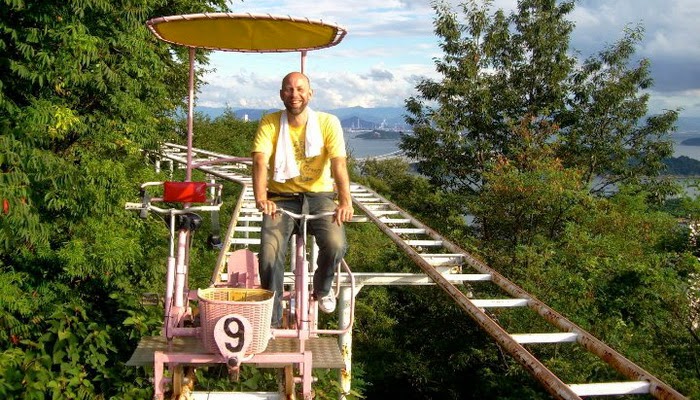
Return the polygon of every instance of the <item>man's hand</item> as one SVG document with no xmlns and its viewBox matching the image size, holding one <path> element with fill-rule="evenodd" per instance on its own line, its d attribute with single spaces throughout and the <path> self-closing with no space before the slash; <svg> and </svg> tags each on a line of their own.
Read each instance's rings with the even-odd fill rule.
<svg viewBox="0 0 700 400">
<path fill-rule="evenodd" d="M 336 208 L 334 217 L 334 221 L 340 226 L 343 222 L 347 222 L 352 219 L 354 214 L 354 210 L 351 204 L 347 205 L 340 205 Z"/>
<path fill-rule="evenodd" d="M 276 203 L 267 199 L 267 168 L 270 156 L 268 154 L 260 152 L 253 152 L 252 156 L 253 160 L 253 188 L 255 199 L 255 205 L 258 210 L 264 214 L 270 215 L 274 218 L 277 211 Z"/>
<path fill-rule="evenodd" d="M 256 208 L 261 212 L 264 214 L 270 215 L 274 218 L 276 215 L 277 211 L 277 207 L 275 202 L 268 200 L 259 200 L 261 201 L 256 201 Z"/>
<path fill-rule="evenodd" d="M 331 171 L 334 179 L 338 197 L 338 206 L 336 209 L 334 219 L 339 226 L 344 222 L 348 222 L 352 219 L 354 212 L 352 205 L 352 201 L 349 184 L 350 182 L 347 170 L 347 166 L 346 157 L 336 157 L 331 159 Z"/>
</svg>

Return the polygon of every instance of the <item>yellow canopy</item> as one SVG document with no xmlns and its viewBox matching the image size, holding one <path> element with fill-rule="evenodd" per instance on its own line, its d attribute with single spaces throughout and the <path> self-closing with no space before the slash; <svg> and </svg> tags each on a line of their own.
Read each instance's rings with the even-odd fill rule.
<svg viewBox="0 0 700 400">
<path fill-rule="evenodd" d="M 314 50 L 333 46 L 339 43 L 347 32 L 341 27 L 318 21 L 268 15 L 217 13 L 194 14 L 159 17 L 147 21 L 147 26 L 161 40 L 183 46 L 216 50 L 246 52 L 281 52 Z"/>
</svg>

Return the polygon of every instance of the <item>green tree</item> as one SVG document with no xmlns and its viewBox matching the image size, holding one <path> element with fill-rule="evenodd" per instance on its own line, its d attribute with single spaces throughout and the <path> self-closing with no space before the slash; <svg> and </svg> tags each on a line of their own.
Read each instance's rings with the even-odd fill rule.
<svg viewBox="0 0 700 400">
<path fill-rule="evenodd" d="M 479 240 L 492 251 L 503 249 L 507 252 L 520 246 L 534 245 L 540 237 L 551 241 L 560 235 L 568 222 L 577 219 L 581 213 L 585 213 L 591 201 L 587 187 L 582 180 L 580 171 L 572 168 L 567 168 L 562 160 L 556 157 L 559 144 L 547 142 L 553 128 L 550 124 L 542 122 L 536 131 L 531 130 L 526 122 L 513 131 L 513 135 L 518 137 L 519 149 L 510 152 L 511 158 L 501 156 L 487 166 L 483 175 L 484 183 L 478 195 L 467 198 L 467 207 L 471 212 L 479 229 Z M 486 253 L 490 258 L 494 255 Z"/>
<path fill-rule="evenodd" d="M 172 135 L 176 113 L 186 95 L 187 61 L 182 59 L 183 52 L 155 39 L 144 24 L 148 18 L 176 13 L 222 10 L 227 7 L 224 0 L 133 1 L 89 0 L 47 1 L 2 0 L 0 8 L 0 197 L 7 206 L 0 215 L 0 369 L 0 398 L 145 398 L 152 388 L 142 372 L 123 367 L 139 336 L 157 328 L 158 314 L 138 304 L 140 292 L 158 285 L 162 275 L 161 250 L 155 250 L 153 229 L 164 229 L 160 225 L 147 227 L 123 209 L 124 202 L 132 200 L 141 181 L 158 180 L 143 161 L 141 149 L 154 149 L 158 143 Z"/>
<path fill-rule="evenodd" d="M 444 57 L 436 62 L 442 81 L 423 80 L 417 88 L 422 95 L 406 100 L 415 135 L 403 139 L 401 146 L 408 155 L 421 160 L 417 167 L 439 191 L 455 195 L 451 207 L 474 217 L 479 235 L 473 247 L 491 266 L 680 391 L 698 397 L 697 357 L 699 345 L 688 298 L 700 267 L 677 220 L 648 201 L 665 197 L 671 186 L 655 179 L 663 167 L 661 160 L 670 154 L 669 134 L 677 117 L 677 110 L 646 118 L 648 97 L 640 93 L 651 85 L 647 60 L 630 69 L 634 47 L 641 37 L 641 29 L 628 30 L 618 43 L 579 65 L 569 53 L 568 44 L 572 25 L 564 17 L 573 10 L 574 1 L 522 0 L 508 17 L 501 11 L 489 14 L 490 1 L 480 8 L 474 0 L 462 6 L 467 23 L 462 25 L 446 3 L 436 2 L 436 33 L 442 40 Z M 427 369 L 400 367 L 415 380 L 405 379 L 395 374 L 387 378 L 395 388 L 414 384 L 413 393 L 427 394 L 437 384 L 445 398 L 472 398 L 474 385 L 479 387 L 478 398 L 549 398 L 533 386 L 525 373 L 507 358 L 500 367 L 491 348 L 476 352 L 454 346 L 457 355 L 464 351 L 466 369 L 485 379 L 450 384 L 440 378 L 453 372 L 435 365 Z M 538 357 L 568 383 L 619 379 L 611 368 L 581 352 L 558 347 L 538 351 Z M 538 319 L 520 311 L 502 310 L 493 315 L 510 332 L 539 332 Z M 415 319 L 412 313 L 422 301 L 407 296 L 392 317 L 398 327 Z M 425 344 L 396 337 L 397 359 L 425 352 Z M 467 347 L 480 339 L 471 333 L 461 337 Z M 454 319 L 436 321 L 435 326 L 450 327 Z"/>
<path fill-rule="evenodd" d="M 663 168 L 662 159 L 671 155 L 672 146 L 668 136 L 677 118 L 677 111 L 670 111 L 646 119 L 648 96 L 639 92 L 651 86 L 648 60 L 643 60 L 634 68 L 629 68 L 636 44 L 641 38 L 641 28 L 629 30 L 619 42 L 577 66 L 577 59 L 570 54 L 569 43 L 573 24 L 565 18 L 574 8 L 574 1 L 536 0 L 520 0 L 516 11 L 507 16 L 501 9 L 491 14 L 491 2 L 478 2 L 471 0 L 461 6 L 466 23 L 460 22 L 458 16 L 446 2 L 435 1 L 435 32 L 440 39 L 444 56 L 436 62 L 436 69 L 443 76 L 441 81 L 425 79 L 416 86 L 420 94 L 407 100 L 408 121 L 413 127 L 414 135 L 405 137 L 400 146 L 410 156 L 420 160 L 417 169 L 439 188 L 467 195 L 477 194 L 486 182 L 483 177 L 488 165 L 501 156 L 509 157 L 521 147 L 522 137 L 512 132 L 524 123 L 534 131 L 543 120 L 556 127 L 548 140 L 563 142 L 558 155 L 566 166 L 582 170 L 581 180 L 595 191 L 602 192 L 611 185 L 633 182 L 651 185 L 657 181 L 642 179 L 656 176 Z"/>
<path fill-rule="evenodd" d="M 564 144 L 559 155 L 570 166 L 574 166 L 583 170 L 585 182 L 592 183 L 597 178 L 602 178 L 590 186 L 594 193 L 602 193 L 619 184 L 640 184 L 661 197 L 674 189 L 669 180 L 647 179 L 657 177 L 666 167 L 663 161 L 673 154 L 673 143 L 668 134 L 675 130 L 679 110 L 673 110 L 647 117 L 649 94 L 643 91 L 652 86 L 649 61 L 642 58 L 634 68 L 630 68 L 636 46 L 643 37 L 643 30 L 641 26 L 626 29 L 623 39 L 601 51 L 596 57 L 590 57 L 569 77 L 571 83 L 565 109 L 559 110 L 555 120 L 561 127 L 559 138 Z"/>
<path fill-rule="evenodd" d="M 438 225 L 433 227 L 444 232 L 450 232 L 461 237 L 467 228 L 464 219 L 457 209 L 451 208 L 450 204 L 454 201 L 454 195 L 434 188 L 424 177 L 415 174 L 408 163 L 400 159 L 377 160 L 369 159 L 359 163 L 356 168 L 358 172 L 357 181 L 384 195 L 391 201 L 398 205 L 407 209 L 416 217 L 423 220 L 431 220 Z"/>
<path fill-rule="evenodd" d="M 595 197 L 581 181 L 582 171 L 568 168 L 556 157 L 558 144 L 545 141 L 552 129 L 545 124 L 535 133 L 523 127 L 515 131 L 523 144 L 521 151 L 488 165 L 482 190 L 468 205 L 484 231 L 471 247 L 492 267 L 647 370 L 691 398 L 699 396 L 696 363 L 700 348 L 697 331 L 697 307 L 691 307 L 700 266 L 693 252 L 697 249 L 678 220 L 649 202 L 646 191 L 624 185 L 613 197 Z M 371 382 L 365 394 L 382 398 L 393 392 L 404 398 L 546 399 L 551 397 L 513 360 L 503 356 L 497 347 L 436 290 L 411 288 L 391 289 L 377 288 L 362 297 L 358 309 L 355 360 L 362 362 Z M 610 366 L 576 346 L 533 346 L 532 351 L 565 382 L 613 381 L 620 379 Z M 374 162 L 362 171 L 370 176 L 367 181 L 413 213 L 422 209 L 419 201 L 408 198 L 397 163 Z M 552 329 L 533 313 L 508 310 L 492 310 L 493 317 L 510 332 L 540 332 Z M 382 266 L 382 271 L 402 271 L 409 263 L 387 261 L 402 259 L 384 247 L 383 256 L 374 253 L 382 246 L 374 242 L 364 242 L 361 254 Z M 697 201 L 684 200 L 676 212 L 687 217 L 697 215 Z M 475 284 L 471 288 L 478 298 L 501 296 Z M 445 229 L 443 216 L 422 218 L 430 226 Z"/>
<path fill-rule="evenodd" d="M 229 155 L 241 157 L 250 157 L 254 135 L 257 128 L 257 121 L 245 121 L 236 117 L 233 110 L 227 108 L 223 114 L 213 119 L 201 113 L 195 113 L 194 128 L 195 135 L 193 141 L 194 146 L 200 148 Z M 186 125 L 182 125 L 182 130 L 186 129 Z"/>
</svg>

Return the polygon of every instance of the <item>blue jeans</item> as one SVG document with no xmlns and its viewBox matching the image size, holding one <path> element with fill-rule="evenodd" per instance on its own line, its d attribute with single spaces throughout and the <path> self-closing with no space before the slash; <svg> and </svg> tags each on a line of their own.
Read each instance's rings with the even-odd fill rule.
<svg viewBox="0 0 700 400">
<path fill-rule="evenodd" d="M 280 302 L 284 291 L 283 285 L 287 248 L 291 237 L 299 228 L 297 221 L 285 214 L 277 215 L 274 219 L 267 215 L 263 216 L 261 235 L 261 246 L 259 254 L 259 272 L 262 288 L 273 291 L 275 295 L 271 322 L 273 327 L 280 327 L 282 320 L 282 311 Z M 316 270 L 313 277 L 313 292 L 318 299 L 330 293 L 336 267 L 343 258 L 347 249 L 347 244 L 344 227 L 333 222 L 333 215 L 307 221 L 307 231 L 314 236 L 319 248 Z M 269 199 L 275 202 L 277 206 L 298 214 L 315 214 L 334 211 L 337 206 L 335 202 L 335 193 L 302 193 L 291 196 L 277 196 L 271 193 Z"/>
</svg>

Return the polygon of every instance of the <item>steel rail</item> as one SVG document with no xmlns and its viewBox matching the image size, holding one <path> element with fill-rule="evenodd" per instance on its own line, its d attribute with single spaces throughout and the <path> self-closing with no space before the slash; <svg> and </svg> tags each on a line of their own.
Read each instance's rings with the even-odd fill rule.
<svg viewBox="0 0 700 400">
<path fill-rule="evenodd" d="M 581 399 L 578 395 L 521 345 L 511 338 L 505 330 L 492 319 L 472 303 L 466 295 L 446 279 L 413 248 L 407 244 L 382 221 L 378 217 L 374 216 L 373 211 L 359 202 L 355 202 L 359 207 L 375 224 L 383 232 L 398 246 L 442 289 L 483 329 L 505 350 L 512 356 L 532 375 L 542 384 L 549 393 L 559 399 Z M 420 223 L 404 213 L 407 218 L 413 220 L 414 224 Z M 375 193 L 378 198 L 383 199 L 379 195 Z"/>
<path fill-rule="evenodd" d="M 688 399 L 665 383 L 640 367 L 595 337 L 519 287 L 499 273 L 452 242 L 439 235 L 436 231 L 425 225 L 391 202 L 372 190 L 364 188 L 376 198 L 399 211 L 403 218 L 410 220 L 412 224 L 425 230 L 425 234 L 436 240 L 441 240 L 444 248 L 451 252 L 463 254 L 466 263 L 479 272 L 491 275 L 491 281 L 514 298 L 527 299 L 527 306 L 551 324 L 566 332 L 576 333 L 579 344 L 623 375 L 633 380 L 641 380 L 650 382 L 649 393 L 657 399 L 670 400 Z M 355 202 L 382 231 L 410 256 L 412 260 L 445 291 L 483 328 L 506 350 L 530 372 L 551 394 L 563 399 L 580 398 L 572 389 L 547 369 L 495 322 L 471 303 L 467 297 L 426 262 L 413 248 L 408 245 L 369 209 L 359 202 Z"/>
</svg>

